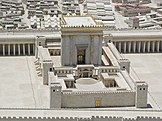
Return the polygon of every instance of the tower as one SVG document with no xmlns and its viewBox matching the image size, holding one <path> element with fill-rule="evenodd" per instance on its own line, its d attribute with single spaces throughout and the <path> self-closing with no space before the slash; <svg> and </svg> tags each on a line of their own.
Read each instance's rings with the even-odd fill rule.
<svg viewBox="0 0 162 121">
<path fill-rule="evenodd" d="M 51 83 L 50 86 L 50 108 L 61 108 L 61 100 L 62 94 L 61 90 L 62 88 L 60 84 L 61 83 L 54 82 L 56 83 Z"/>
<path fill-rule="evenodd" d="M 122 59 L 118 60 L 120 67 L 121 70 L 125 70 L 126 69 L 129 74 L 130 70 L 130 61 L 127 59 Z"/>
<path fill-rule="evenodd" d="M 138 108 L 146 108 L 147 106 L 147 98 L 148 88 L 148 84 L 144 83 L 146 82 L 140 81 L 142 82 L 136 82 L 136 93 L 135 102 L 135 106 Z"/>
<path fill-rule="evenodd" d="M 48 85 L 48 71 L 53 71 L 53 65 L 52 61 L 47 62 L 49 61 L 43 61 L 43 68 L 42 72 L 43 78 L 43 83 L 44 85 Z"/>
</svg>

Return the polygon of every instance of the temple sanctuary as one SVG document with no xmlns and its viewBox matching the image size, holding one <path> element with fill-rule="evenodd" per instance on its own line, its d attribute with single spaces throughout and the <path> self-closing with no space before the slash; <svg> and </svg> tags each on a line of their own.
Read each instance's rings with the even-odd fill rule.
<svg viewBox="0 0 162 121">
<path fill-rule="evenodd" d="M 30 77 L 30 85 L 32 85 L 32 91 L 36 88 L 44 88 L 38 94 L 39 97 L 41 93 L 46 94 L 41 97 L 48 105 L 48 107 L 40 107 L 38 106 L 34 108 L 0 108 L 0 121 L 8 121 L 25 120 L 38 121 L 43 120 L 54 121 L 162 121 L 162 111 L 149 107 L 156 105 L 156 100 L 150 101 L 149 85 L 144 81 L 134 77 L 135 73 L 130 66 L 130 60 L 121 56 L 121 53 L 139 53 L 162 52 L 161 29 L 144 30 L 142 29 L 125 29 L 121 30 L 117 29 L 111 29 L 105 28 L 104 24 L 96 22 L 91 16 L 87 15 L 80 16 L 76 15 L 71 15 L 67 16 L 62 16 L 60 23 L 60 30 L 48 29 L 40 29 L 32 30 L 28 29 L 24 30 L 1 30 L 0 37 L 0 53 L 1 57 L 15 57 L 24 56 L 27 63 L 27 67 L 30 71 L 29 73 Z M 38 99 L 35 93 L 33 97 L 36 105 Z M 31 63 L 35 70 L 31 72 L 29 63 Z M 27 57 L 33 56 L 34 61 L 30 61 Z M 27 89 L 23 83 L 23 84 L 18 87 Z M 29 91 L 25 91 L 22 95 L 28 95 Z M 37 87 L 38 80 L 42 84 Z M 31 81 L 33 76 L 35 80 Z M 47 93 L 43 93 L 45 89 Z M 50 100 L 46 100 L 47 97 Z M 8 95 L 11 96 L 10 92 Z"/>
<path fill-rule="evenodd" d="M 88 16 L 63 16 L 61 24 L 61 57 L 59 58 L 60 66 L 57 62 L 53 61 L 48 50 L 48 48 L 44 48 L 40 40 L 37 42 L 39 43 L 36 47 L 36 65 L 39 65 L 40 71 L 43 78 L 43 84 L 48 85 L 50 90 L 50 108 L 78 108 L 111 107 L 133 107 L 142 108 L 147 107 L 147 97 L 148 85 L 143 81 L 136 80 L 132 80 L 129 74 L 130 65 L 130 61 L 126 59 L 122 59 L 116 60 L 113 54 L 113 50 L 109 46 L 114 46 L 110 41 L 108 36 L 103 36 L 103 32 L 104 26 L 95 22 L 92 17 Z"/>
</svg>

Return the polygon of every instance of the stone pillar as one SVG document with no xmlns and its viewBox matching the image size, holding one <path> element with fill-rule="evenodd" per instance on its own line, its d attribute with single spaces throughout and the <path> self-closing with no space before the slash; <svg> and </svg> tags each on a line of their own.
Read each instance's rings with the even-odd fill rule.
<svg viewBox="0 0 162 121">
<path fill-rule="evenodd" d="M 8 55 L 10 55 L 10 44 L 8 44 Z"/>
<path fill-rule="evenodd" d="M 126 42 L 124 42 L 124 53 L 126 53 Z"/>
<path fill-rule="evenodd" d="M 153 40 L 152 45 L 152 52 L 156 51 L 155 50 L 155 42 Z"/>
<path fill-rule="evenodd" d="M 141 46 L 141 42 L 139 40 L 138 45 L 138 51 L 140 54 Z"/>
<path fill-rule="evenodd" d="M 20 44 L 18 44 L 18 55 L 20 55 Z"/>
<path fill-rule="evenodd" d="M 30 55 L 30 44 L 28 44 L 28 55 Z"/>
<path fill-rule="evenodd" d="M 131 41 L 129 41 L 128 44 L 128 51 L 130 54 L 131 50 Z"/>
<path fill-rule="evenodd" d="M 90 39 L 90 63 L 93 64 L 94 62 L 94 36 L 91 36 Z"/>
<path fill-rule="evenodd" d="M 136 41 L 134 41 L 133 44 L 133 51 L 135 54 L 136 50 Z"/>
<path fill-rule="evenodd" d="M 121 42 L 119 42 L 119 52 L 121 52 Z"/>
<path fill-rule="evenodd" d="M 15 44 L 13 44 L 13 55 L 15 55 Z"/>
<path fill-rule="evenodd" d="M 143 45 L 143 51 L 145 54 L 146 43 L 144 40 Z"/>
<path fill-rule="evenodd" d="M 3 43 L 3 56 L 5 56 L 5 45 Z"/>
<path fill-rule="evenodd" d="M 160 42 L 158 40 L 156 43 L 156 51 L 159 52 L 160 44 Z"/>
<path fill-rule="evenodd" d="M 25 44 L 23 44 L 23 55 L 25 55 Z"/>
<path fill-rule="evenodd" d="M 147 44 L 147 52 L 150 52 L 150 41 L 148 41 Z"/>
<path fill-rule="evenodd" d="M 33 44 L 33 56 L 35 53 L 35 44 Z"/>
</svg>

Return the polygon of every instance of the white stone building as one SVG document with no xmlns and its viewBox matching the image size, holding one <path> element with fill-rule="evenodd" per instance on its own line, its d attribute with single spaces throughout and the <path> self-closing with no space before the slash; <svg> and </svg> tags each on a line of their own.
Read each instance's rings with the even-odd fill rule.
<svg viewBox="0 0 162 121">
<path fill-rule="evenodd" d="M 145 82 L 141 81 L 133 81 L 129 74 L 130 64 L 129 60 L 125 59 L 120 59 L 116 60 L 114 56 L 112 56 L 115 49 L 111 50 L 110 43 L 112 45 L 111 40 L 109 41 L 107 37 L 103 37 L 103 25 L 95 22 L 91 17 L 87 16 L 66 16 L 62 18 L 61 32 L 62 30 L 61 51 L 61 59 L 60 57 L 61 65 L 56 67 L 57 62 L 52 60 L 49 53 L 47 48 L 45 48 L 45 37 L 44 40 L 41 36 L 37 42 L 36 55 L 38 65 L 40 65 L 40 72 L 43 78 L 43 84 L 48 85 L 50 92 L 49 94 L 50 98 L 50 108 L 83 108 L 106 107 L 132 107 L 143 108 L 147 107 L 147 96 L 148 86 Z M 102 46 L 104 42 L 106 46 Z M 108 42 L 110 44 L 106 44 Z"/>
</svg>

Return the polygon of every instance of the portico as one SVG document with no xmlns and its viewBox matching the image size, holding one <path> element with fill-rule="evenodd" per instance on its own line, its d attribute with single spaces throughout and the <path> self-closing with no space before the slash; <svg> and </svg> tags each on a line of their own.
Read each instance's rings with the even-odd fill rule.
<svg viewBox="0 0 162 121">
<path fill-rule="evenodd" d="M 0 55 L 3 56 L 7 56 L 14 55 L 12 56 L 19 55 L 34 55 L 35 47 L 34 43 L 5 43 L 1 44 L 0 42 Z"/>
</svg>

